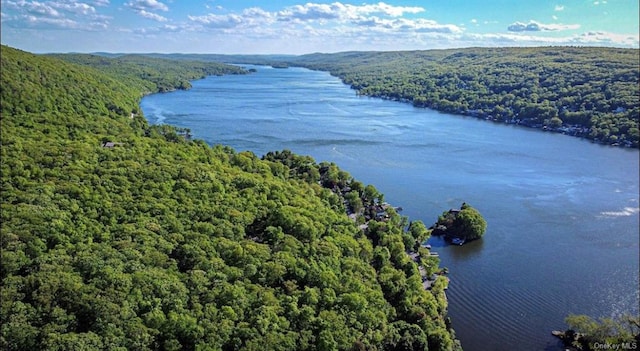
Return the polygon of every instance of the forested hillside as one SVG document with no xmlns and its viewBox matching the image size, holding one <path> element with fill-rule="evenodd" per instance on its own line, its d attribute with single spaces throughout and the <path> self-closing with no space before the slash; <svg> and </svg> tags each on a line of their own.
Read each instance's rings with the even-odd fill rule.
<svg viewBox="0 0 640 351">
<path fill-rule="evenodd" d="M 517 124 L 583 137 L 603 143 L 634 147 L 639 146 L 640 90 L 640 58 L 638 49 L 556 47 L 538 48 L 481 48 L 396 52 L 354 52 L 304 55 L 291 60 L 290 64 L 330 72 L 364 95 L 410 102 L 419 107 L 428 107 L 439 111 L 473 116 L 499 122 Z"/>
<path fill-rule="evenodd" d="M 382 197 L 373 186 L 364 186 L 335 166 L 286 152 L 270 154 L 261 159 L 252 154 L 187 139 L 171 126 L 149 126 L 139 111 L 138 101 L 159 80 L 141 76 L 135 67 L 108 62 L 102 71 L 2 46 L 0 85 L 1 117 L 0 318 L 0 349 L 9 350 L 450 350 L 459 348 L 446 317 L 445 278 L 437 277 L 425 291 L 421 272 L 436 273 L 438 261 L 423 248 L 411 256 L 407 253 L 430 233 L 417 221 L 405 232 L 406 220 L 389 207 L 381 218 L 356 217 L 355 221 L 345 214 L 349 208 L 380 205 Z M 101 58 L 76 57 L 94 65 Z M 171 81 L 186 79 L 179 69 Z M 155 61 L 163 67 L 180 63 Z"/>
<path fill-rule="evenodd" d="M 138 55 L 125 55 L 112 58 L 83 54 L 51 54 L 47 56 L 59 58 L 66 61 L 92 67 L 114 76 L 126 76 L 127 81 L 131 81 L 133 76 L 139 78 L 136 83 L 142 85 L 150 92 L 164 92 L 179 89 L 187 89 L 191 88 L 190 80 L 198 79 L 213 75 L 232 74 L 243 74 L 247 72 L 239 67 L 213 62 L 209 62 L 182 60 L 179 64 L 173 61 Z"/>
</svg>

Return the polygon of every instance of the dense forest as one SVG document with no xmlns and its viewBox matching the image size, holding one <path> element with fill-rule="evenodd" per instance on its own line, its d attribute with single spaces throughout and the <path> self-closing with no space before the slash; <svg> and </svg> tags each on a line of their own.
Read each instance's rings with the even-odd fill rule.
<svg viewBox="0 0 640 351">
<path fill-rule="evenodd" d="M 207 76 L 227 74 L 243 74 L 248 72 L 239 67 L 213 62 L 191 61 L 182 61 L 178 64 L 173 61 L 138 55 L 125 55 L 112 58 L 83 54 L 49 54 L 48 56 L 55 57 L 70 62 L 93 67 L 112 76 L 122 76 L 130 83 L 133 75 L 138 78 L 135 82 L 137 86 L 142 86 L 148 92 L 165 92 L 177 89 L 187 89 L 191 88 L 190 80 L 203 78 Z"/>
<path fill-rule="evenodd" d="M 328 71 L 364 95 L 411 102 L 418 107 L 426 107 L 445 112 L 473 116 L 503 123 L 516 124 L 583 137 L 602 143 L 638 148 L 640 137 L 639 127 L 640 111 L 640 58 L 638 49 L 556 47 L 535 48 L 479 48 L 399 52 L 354 52 L 304 55 L 295 59 L 292 63 L 314 69 Z"/>
<path fill-rule="evenodd" d="M 285 151 L 259 156 L 191 139 L 172 126 L 149 126 L 137 104 L 144 93 L 184 87 L 181 81 L 204 73 L 189 62 L 83 56 L 57 57 L 37 56 L 2 45 L 0 87 L 1 197 L 0 348 L 7 350 L 452 350 L 460 348 L 447 317 L 446 278 L 439 275 L 438 260 L 418 244 L 430 234 L 420 221 L 410 223 L 388 206 L 382 216 L 367 216 L 367 208 L 383 208 L 383 197 L 373 186 L 360 183 L 339 167 Z M 220 73 L 241 73 L 222 65 Z M 424 289 L 427 274 L 430 290 Z"/>
</svg>

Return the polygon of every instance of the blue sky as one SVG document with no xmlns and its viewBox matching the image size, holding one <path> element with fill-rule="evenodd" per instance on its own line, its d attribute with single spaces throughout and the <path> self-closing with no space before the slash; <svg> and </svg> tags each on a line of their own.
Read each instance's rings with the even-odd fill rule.
<svg viewBox="0 0 640 351">
<path fill-rule="evenodd" d="M 479 46 L 540 46 L 555 45 L 639 47 L 639 0 L 493 0 L 371 1 L 213 0 L 199 1 L 177 0 L 57 0 L 51 1 L 1 0 L 1 43 L 31 52 L 130 52 L 256 54 L 296 54 L 358 50 L 406 50 L 452 48 Z"/>
</svg>

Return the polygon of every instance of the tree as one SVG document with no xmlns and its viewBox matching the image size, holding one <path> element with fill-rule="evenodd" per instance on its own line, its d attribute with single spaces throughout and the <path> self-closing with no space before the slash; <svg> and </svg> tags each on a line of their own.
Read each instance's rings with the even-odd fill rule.
<svg viewBox="0 0 640 351">
<path fill-rule="evenodd" d="M 485 220 L 478 211 L 474 208 L 463 203 L 462 209 L 457 214 L 453 222 L 453 227 L 451 230 L 451 235 L 467 240 L 472 240 L 481 238 L 484 234 L 486 230 L 487 224 Z"/>
<path fill-rule="evenodd" d="M 559 128 L 562 126 L 563 122 L 559 117 L 555 116 L 547 120 L 545 120 L 545 125 L 552 128 Z"/>
<path fill-rule="evenodd" d="M 444 234 L 447 239 L 451 240 L 455 238 L 466 240 L 474 240 L 482 237 L 486 230 L 487 223 L 478 211 L 464 202 L 459 210 L 452 209 L 439 216 L 438 220 L 434 226 L 434 235 L 440 235 Z"/>
<path fill-rule="evenodd" d="M 417 242 L 421 243 L 429 239 L 430 235 L 430 232 L 426 227 L 422 221 L 418 220 L 419 221 L 412 221 L 409 226 L 409 231 L 412 236 Z"/>
<path fill-rule="evenodd" d="M 414 351 L 421 350 L 425 351 L 429 350 L 428 340 L 423 330 L 414 324 L 410 324 L 404 321 L 398 321 L 391 324 L 390 331 L 391 336 L 387 342 L 385 349 L 392 351 Z M 433 348 L 438 350 L 441 348 Z"/>
<path fill-rule="evenodd" d="M 640 316 L 626 315 L 617 320 L 609 318 L 603 318 L 598 321 L 586 315 L 572 315 L 566 316 L 565 323 L 571 328 L 565 334 L 565 336 L 571 336 L 574 340 L 565 340 L 565 342 L 570 342 L 572 346 L 579 347 L 583 350 L 591 350 L 598 349 L 597 345 L 628 345 L 627 349 L 634 349 L 640 346 Z"/>
</svg>

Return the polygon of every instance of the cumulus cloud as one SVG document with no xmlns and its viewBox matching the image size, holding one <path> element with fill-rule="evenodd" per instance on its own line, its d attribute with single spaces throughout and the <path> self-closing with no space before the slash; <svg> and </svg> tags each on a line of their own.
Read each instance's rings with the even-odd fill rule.
<svg viewBox="0 0 640 351">
<path fill-rule="evenodd" d="M 59 10 L 60 9 L 78 14 L 87 15 L 96 13 L 96 11 L 94 7 L 87 4 L 85 3 L 75 2 L 73 3 L 60 3 L 58 6 Z"/>
<path fill-rule="evenodd" d="M 51 4 L 43 3 L 36 1 L 5 1 L 1 4 L 7 9 L 17 10 L 23 13 L 28 14 L 35 16 L 60 17 L 60 14 Z"/>
<path fill-rule="evenodd" d="M 423 18 L 413 18 L 405 15 L 417 14 L 426 11 L 421 7 L 396 6 L 381 2 L 370 4 L 355 5 L 337 2 L 323 4 L 311 3 L 288 6 L 278 10 L 269 11 L 256 7 L 239 12 L 231 12 L 226 9 L 213 10 L 206 15 L 189 15 L 190 31 L 205 33 L 210 30 L 222 35 L 233 35 L 236 40 L 258 40 L 262 43 L 269 42 L 279 47 L 298 42 L 296 50 L 330 50 L 335 47 L 366 49 L 373 50 L 377 48 L 394 46 L 407 48 L 424 47 L 436 41 L 448 42 L 464 31 L 463 27 Z M 309 49 L 314 45 L 320 45 L 314 49 Z M 286 48 L 287 52 L 291 52 L 292 48 Z M 302 44 L 299 39 L 304 39 Z"/>
<path fill-rule="evenodd" d="M 358 28 L 366 28 L 370 30 L 389 31 L 412 31 L 418 33 L 458 33 L 462 31 L 460 27 L 449 24 L 440 24 L 432 20 L 420 19 L 410 19 L 401 17 L 405 14 L 413 14 L 425 11 L 422 7 L 412 7 L 394 6 L 381 2 L 374 4 L 353 5 L 335 2 L 330 4 L 308 3 L 301 5 L 289 6 L 279 11 L 269 12 L 259 8 L 252 8 L 246 9 L 240 13 L 218 14 L 211 13 L 203 16 L 188 16 L 189 20 L 209 28 L 243 31 L 248 28 L 261 26 L 261 30 L 266 32 L 270 29 L 276 30 L 295 29 L 304 30 L 307 35 L 313 35 L 320 32 L 311 28 L 311 24 L 319 24 L 337 31 L 348 32 Z M 319 35 L 327 35 L 324 31 Z M 346 26 L 357 26 L 350 28 Z"/>
<path fill-rule="evenodd" d="M 169 10 L 168 6 L 163 3 L 156 0 L 133 0 L 126 3 L 125 5 L 135 11 L 139 15 L 145 18 L 160 22 L 165 22 L 169 20 L 167 18 L 152 11 L 167 11 Z"/>
<path fill-rule="evenodd" d="M 405 13 L 414 14 L 420 13 L 425 11 L 425 9 L 421 7 L 411 7 L 395 6 L 391 5 L 381 2 L 377 4 L 373 5 L 365 5 L 359 6 L 345 5 L 348 9 L 352 9 L 356 12 L 358 12 L 363 15 L 373 14 L 377 13 L 387 15 L 393 17 L 399 17 L 404 15 Z"/>
<path fill-rule="evenodd" d="M 3 15 L 3 21 L 16 28 L 24 27 L 31 28 L 55 28 L 92 30 L 104 28 L 108 25 L 110 18 L 96 14 L 96 8 L 90 4 L 101 7 L 110 3 L 105 0 L 98 0 L 90 2 L 67 0 L 39 2 L 41 1 L 28 1 L 24 0 L 14 1 L 9 0 L 7 1 L 2 1 L 2 7 L 11 13 Z"/>
<path fill-rule="evenodd" d="M 537 23 L 533 22 L 531 22 L 527 24 L 520 22 L 516 22 L 510 25 L 506 28 L 510 31 L 516 32 L 531 31 L 541 31 L 540 27 Z"/>
<path fill-rule="evenodd" d="M 142 11 L 143 10 L 147 11 L 151 10 L 162 11 L 168 11 L 167 5 L 155 0 L 132 0 L 125 4 L 126 6 L 136 10 Z"/>
<path fill-rule="evenodd" d="M 416 13 L 425 12 L 424 8 L 418 7 L 409 7 L 395 6 L 380 2 L 377 4 L 352 5 L 335 2 L 330 4 L 309 3 L 302 5 L 296 5 L 288 7 L 277 13 L 279 20 L 285 21 L 292 20 L 299 20 L 303 21 L 312 20 L 327 20 L 331 19 L 344 21 L 356 19 L 362 16 L 377 15 L 391 17 L 400 17 L 407 13 L 415 14 Z"/>
<path fill-rule="evenodd" d="M 418 33 L 457 33 L 462 32 L 460 28 L 454 25 L 442 25 L 434 21 L 422 19 L 412 20 L 402 18 L 398 19 L 383 19 L 376 17 L 370 17 L 368 18 L 362 18 L 351 22 L 354 24 L 360 26 L 368 27 L 372 29 L 376 28 L 397 31 L 403 31 L 405 32 L 410 31 Z"/>
<path fill-rule="evenodd" d="M 151 19 L 156 21 L 163 22 L 167 21 L 167 18 L 157 14 L 143 10 L 141 10 L 137 13 L 141 16 L 145 18 Z"/>
<path fill-rule="evenodd" d="M 543 32 L 505 33 L 464 33 L 458 37 L 457 43 L 461 46 L 482 46 L 495 47 L 557 45 L 603 46 L 630 47 L 638 47 L 640 44 L 640 35 L 636 34 L 620 34 L 598 31 L 591 31 L 579 34 L 563 36 L 556 36 L 550 37 Z"/>
<path fill-rule="evenodd" d="M 278 19 L 281 21 L 293 21 L 298 20 L 303 21 L 341 19 L 339 18 L 348 14 L 344 11 L 346 6 L 339 3 L 329 4 L 321 4 L 307 3 L 309 4 L 291 6 L 284 10 L 277 13 Z"/>
<path fill-rule="evenodd" d="M 206 26 L 210 28 L 225 28 L 265 26 L 275 22 L 275 14 L 271 13 L 256 7 L 243 10 L 240 14 L 230 14 L 218 15 L 213 13 L 201 16 L 188 16 L 189 20 Z"/>
<path fill-rule="evenodd" d="M 232 28 L 237 26 L 243 23 L 243 17 L 235 14 L 225 15 L 208 14 L 204 16 L 187 16 L 190 20 L 207 26 L 213 28 Z"/>
<path fill-rule="evenodd" d="M 24 19 L 33 27 L 38 27 L 42 25 L 52 25 L 63 28 L 78 28 L 78 22 L 69 19 L 59 18 L 48 18 L 32 16 L 26 16 Z"/>
<path fill-rule="evenodd" d="M 375 15 L 394 18 L 400 17 L 406 13 L 417 13 L 425 11 L 420 7 L 404 7 L 391 5 L 381 2 L 377 4 L 351 5 L 335 2 L 330 4 L 310 3 L 299 5 L 288 6 L 282 10 L 274 12 L 269 12 L 257 7 L 246 9 L 240 13 L 222 14 L 218 15 L 213 13 L 202 16 L 188 16 L 189 20 L 209 25 L 223 24 L 224 27 L 231 24 L 259 24 L 279 22 L 289 22 L 301 24 L 315 22 L 325 22 L 333 21 L 337 23 L 362 22 L 368 19 L 376 19 Z"/>
<path fill-rule="evenodd" d="M 531 21 L 527 23 L 520 22 L 516 22 L 508 26 L 506 30 L 513 32 L 528 32 L 551 31 L 555 31 L 572 30 L 579 29 L 581 25 L 575 24 L 571 24 L 567 25 L 563 24 L 546 24 L 540 23 L 536 21 Z"/>
</svg>

